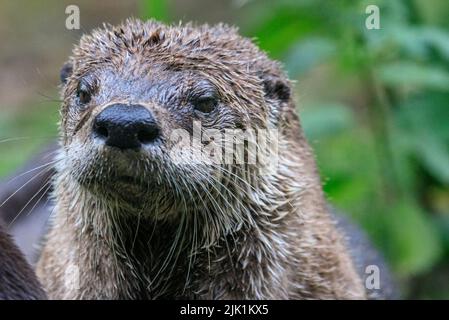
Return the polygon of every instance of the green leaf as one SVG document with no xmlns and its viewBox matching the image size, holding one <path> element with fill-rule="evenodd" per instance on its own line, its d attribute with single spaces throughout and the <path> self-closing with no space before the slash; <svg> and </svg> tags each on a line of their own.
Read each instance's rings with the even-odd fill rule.
<svg viewBox="0 0 449 320">
<path fill-rule="evenodd" d="M 402 275 L 408 275 L 417 274 L 427 270 L 440 258 L 442 251 L 442 244 L 438 234 L 437 228 L 421 209 L 410 200 L 399 204 L 391 208 L 388 212 L 384 213 L 384 223 L 385 227 L 384 234 L 385 238 L 383 244 L 388 255 L 398 273 Z"/>
<path fill-rule="evenodd" d="M 440 53 L 442 57 L 449 61 L 449 33 L 444 30 L 431 27 L 425 27 L 422 31 L 422 36 L 427 43 L 432 46 Z"/>
<path fill-rule="evenodd" d="M 308 138 L 312 140 L 332 136 L 354 125 L 354 119 L 351 110 L 346 106 L 336 103 L 331 103 L 327 104 L 321 104 L 306 106 L 304 106 L 304 110 L 301 111 L 301 117 L 304 130 Z"/>
<path fill-rule="evenodd" d="M 376 70 L 380 78 L 385 84 L 393 86 L 398 86 L 413 87 L 433 89 L 444 90 L 449 90 L 449 73 L 442 69 L 435 66 L 426 66 L 411 62 L 397 62 L 393 63 L 387 64 L 381 66 Z"/>
<path fill-rule="evenodd" d="M 434 137 L 427 137 L 421 139 L 419 145 L 416 149 L 418 155 L 421 159 L 423 163 L 430 173 L 438 180 L 448 185 L 449 185 L 449 149 L 446 144 L 439 140 Z"/>
<path fill-rule="evenodd" d="M 394 124 L 393 137 L 397 152 L 407 153 L 409 157 L 412 156 L 419 161 L 420 165 L 431 175 L 437 180 L 445 185 L 449 185 L 449 128 L 448 124 L 449 114 L 449 110 L 447 103 L 449 97 L 449 93 L 438 93 L 429 91 L 422 94 L 413 96 L 405 101 L 395 112 L 393 120 Z"/>
<path fill-rule="evenodd" d="M 44 104 L 30 105 L 23 108 L 27 112 L 19 113 L 11 113 L 3 112 L 0 122 L 0 176 L 6 175 L 23 163 L 34 153 L 38 151 L 44 145 L 56 140 L 57 136 L 57 123 L 59 116 L 58 110 L 59 108 L 55 102 L 48 104 Z"/>
<path fill-rule="evenodd" d="M 152 18 L 161 21 L 168 21 L 168 10 L 167 1 L 165 0 L 141 0 L 140 5 L 140 10 L 141 14 L 140 14 L 143 19 L 150 19 Z"/>
<path fill-rule="evenodd" d="M 286 53 L 285 64 L 290 76 L 293 78 L 305 73 L 311 69 L 333 57 L 336 52 L 336 44 L 330 39 L 319 37 L 311 37 L 309 38 L 300 40 Z"/>
</svg>

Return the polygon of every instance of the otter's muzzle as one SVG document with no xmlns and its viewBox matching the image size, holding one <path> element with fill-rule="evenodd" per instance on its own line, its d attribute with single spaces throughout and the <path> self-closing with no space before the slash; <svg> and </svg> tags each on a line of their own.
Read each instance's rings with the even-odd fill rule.
<svg viewBox="0 0 449 320">
<path fill-rule="evenodd" d="M 152 114 L 148 109 L 141 105 L 114 104 L 101 111 L 96 117 L 93 126 L 93 132 L 94 136 L 108 146 L 123 149 L 139 149 L 146 145 L 151 144 L 159 137 L 160 129 Z"/>
</svg>

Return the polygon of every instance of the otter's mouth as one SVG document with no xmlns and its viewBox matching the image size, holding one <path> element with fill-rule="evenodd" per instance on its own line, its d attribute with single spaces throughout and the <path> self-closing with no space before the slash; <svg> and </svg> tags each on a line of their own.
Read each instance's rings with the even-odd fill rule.
<svg viewBox="0 0 449 320">
<path fill-rule="evenodd" d="M 143 179 L 132 176 L 124 175 L 122 176 L 118 176 L 117 178 L 113 179 L 115 183 L 116 184 L 127 188 L 128 192 L 133 190 L 138 191 L 144 191 L 148 189 L 154 185 L 154 181 L 144 181 Z"/>
<path fill-rule="evenodd" d="M 155 181 L 150 180 L 152 179 L 145 180 L 140 177 L 127 175 L 117 175 L 119 176 L 109 178 L 110 183 L 114 185 L 119 186 L 126 188 L 121 190 L 126 190 L 125 192 L 139 191 L 139 193 L 140 193 L 151 188 L 155 186 Z"/>
<path fill-rule="evenodd" d="M 134 177 L 124 175 L 126 176 L 120 176 L 117 178 L 116 179 L 118 183 L 124 184 L 135 185 L 140 183 L 140 181 Z"/>
<path fill-rule="evenodd" d="M 164 175 L 163 168 L 159 163 L 160 161 L 154 152 L 148 152 L 144 150 L 137 151 L 133 150 L 122 150 L 115 148 L 93 145 L 91 151 L 83 160 L 87 165 L 81 166 L 72 165 L 75 176 L 80 184 L 85 186 L 99 194 L 103 194 L 115 197 L 125 195 L 135 195 L 140 196 L 153 191 L 160 180 L 160 176 Z M 75 153 L 74 158 L 77 159 L 81 156 Z"/>
<path fill-rule="evenodd" d="M 148 193 L 152 187 L 152 181 L 146 182 L 146 183 L 140 179 L 130 176 L 120 176 L 113 180 L 116 180 L 112 183 L 115 185 L 115 189 L 118 196 L 125 199 L 129 199 L 133 200 L 146 197 Z"/>
<path fill-rule="evenodd" d="M 158 189 L 154 181 L 150 180 L 147 181 L 138 177 L 127 175 L 113 175 L 111 176 L 104 176 L 92 182 L 92 189 L 97 195 L 120 200 L 124 203 L 137 205 L 142 203 L 153 196 L 151 195 Z"/>
</svg>

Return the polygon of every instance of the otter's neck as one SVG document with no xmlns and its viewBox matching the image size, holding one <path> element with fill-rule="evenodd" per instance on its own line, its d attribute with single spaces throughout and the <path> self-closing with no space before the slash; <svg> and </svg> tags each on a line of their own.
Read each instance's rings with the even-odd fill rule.
<svg viewBox="0 0 449 320">
<path fill-rule="evenodd" d="M 59 175 L 55 191 L 57 199 L 56 212 L 52 231 L 39 263 L 39 274 L 51 297 L 68 298 L 242 298 L 250 299 L 263 298 L 346 298 L 363 297 L 363 290 L 344 246 L 329 217 L 321 200 L 321 189 L 314 179 L 303 175 L 303 181 L 309 181 L 308 187 L 280 180 L 276 189 L 281 195 L 273 194 L 269 196 L 278 201 L 261 203 L 260 194 L 245 198 L 245 210 L 252 213 L 252 223 L 244 225 L 234 232 L 220 235 L 214 242 L 205 247 L 200 246 L 190 234 L 202 232 L 211 225 L 192 225 L 187 221 L 175 223 L 159 223 L 134 215 L 126 215 L 111 204 L 96 197 L 86 190 L 80 188 L 67 177 Z"/>
<path fill-rule="evenodd" d="M 79 187 L 70 177 L 59 176 L 55 186 L 56 203 L 53 227 L 39 263 L 39 273 L 51 297 L 64 298 L 215 298 L 241 298 L 244 291 L 248 298 L 268 294 L 255 286 L 260 286 L 248 271 L 254 262 L 265 260 L 263 268 L 259 267 L 265 280 L 285 275 L 281 265 L 275 267 L 278 272 L 271 274 L 265 270 L 279 263 L 279 258 L 272 255 L 283 254 L 286 246 L 275 249 L 276 244 L 282 244 L 283 240 L 271 241 L 272 234 L 264 233 L 261 243 L 261 230 L 257 228 L 243 228 L 237 232 L 221 236 L 205 247 L 200 240 L 205 229 L 213 226 L 186 220 L 176 222 L 158 222 L 122 212 L 109 203 L 98 198 L 88 191 Z M 193 216 L 199 212 L 184 212 L 182 217 Z M 275 295 L 287 297 L 283 289 Z M 249 291 L 244 286 L 255 287 Z M 264 257 L 269 253 L 270 257 Z"/>
<path fill-rule="evenodd" d="M 179 249 L 181 239 L 176 239 L 176 233 L 181 234 L 174 224 L 154 222 L 144 218 L 144 214 L 128 213 L 116 207 L 112 201 L 103 200 L 80 186 L 69 176 L 59 175 L 56 181 L 55 193 L 56 197 L 55 215 L 51 232 L 39 264 L 39 273 L 46 273 L 48 268 L 53 269 L 51 273 L 44 275 L 44 279 L 50 277 L 52 281 L 44 281 L 52 297 L 65 298 L 79 298 L 138 299 L 159 297 L 165 294 L 172 293 L 174 289 L 166 286 L 167 275 L 175 275 L 174 265 L 180 254 Z M 178 251 L 171 253 L 171 249 Z M 52 274 L 55 270 L 58 274 Z"/>
</svg>

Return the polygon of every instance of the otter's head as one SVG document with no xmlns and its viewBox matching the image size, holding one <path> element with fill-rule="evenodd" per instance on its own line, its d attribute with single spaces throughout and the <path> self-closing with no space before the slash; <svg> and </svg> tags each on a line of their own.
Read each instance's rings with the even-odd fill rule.
<svg viewBox="0 0 449 320">
<path fill-rule="evenodd" d="M 185 155 L 185 144 L 178 143 L 185 138 L 179 131 L 193 135 L 199 125 L 201 133 L 212 128 L 217 134 L 233 128 L 245 132 L 249 129 L 280 129 L 280 136 L 285 134 L 287 120 L 293 109 L 288 81 L 276 63 L 270 60 L 250 40 L 240 37 L 233 28 L 222 25 L 214 26 L 168 26 L 152 21 L 129 20 L 117 27 L 107 25 L 82 38 L 61 73 L 63 84 L 63 99 L 61 129 L 63 149 L 62 171 L 67 172 L 80 187 L 90 191 L 96 196 L 113 201 L 127 208 L 146 208 L 149 213 L 157 212 L 160 218 L 190 208 L 200 209 L 204 207 L 228 206 L 244 188 L 253 188 L 248 177 L 236 171 L 236 165 L 201 161 L 200 150 L 216 140 L 203 138 L 199 144 L 192 143 L 190 156 Z M 226 199 L 217 199 L 217 193 L 224 197 L 225 190 L 230 191 Z"/>
</svg>

